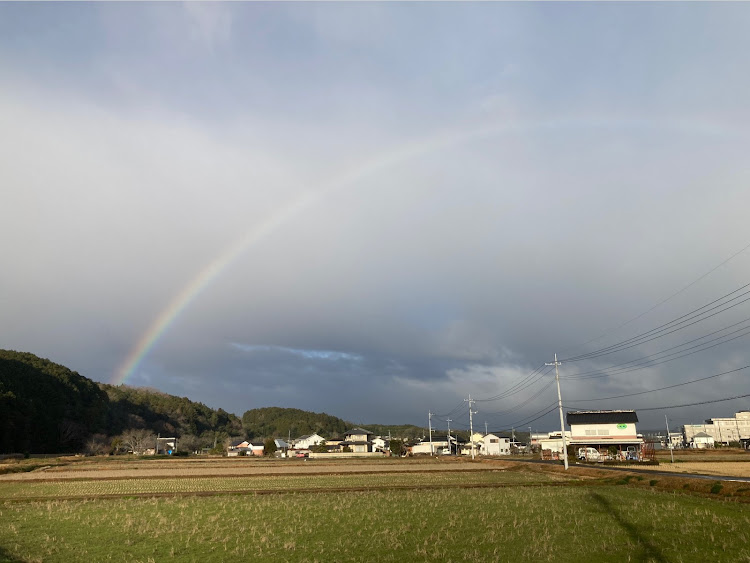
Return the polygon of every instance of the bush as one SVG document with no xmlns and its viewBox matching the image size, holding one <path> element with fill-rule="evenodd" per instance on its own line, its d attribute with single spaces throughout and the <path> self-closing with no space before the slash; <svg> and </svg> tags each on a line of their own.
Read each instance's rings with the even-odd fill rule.
<svg viewBox="0 0 750 563">
<path fill-rule="evenodd" d="M 719 494 L 723 488 L 723 486 L 721 483 L 717 482 L 711 487 L 710 492 L 713 494 Z"/>
<path fill-rule="evenodd" d="M 658 481 L 654 479 L 653 479 L 649 481 L 649 485 L 653 487 L 654 486 L 655 486 Z"/>
</svg>

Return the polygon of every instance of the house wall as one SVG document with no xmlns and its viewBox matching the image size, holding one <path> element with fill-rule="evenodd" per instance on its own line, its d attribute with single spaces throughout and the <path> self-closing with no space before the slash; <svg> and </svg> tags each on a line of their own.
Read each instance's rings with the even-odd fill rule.
<svg viewBox="0 0 750 563">
<path fill-rule="evenodd" d="M 507 438 L 502 438 L 491 434 L 486 435 L 483 442 L 481 453 L 485 455 L 510 455 L 510 440 Z"/>
<path fill-rule="evenodd" d="M 319 444 L 325 440 L 322 436 L 315 434 L 303 440 L 296 441 L 293 448 L 297 449 L 306 449 Z"/>
<path fill-rule="evenodd" d="M 558 453 L 563 451 L 563 442 L 561 437 L 556 438 L 540 439 L 539 442 L 540 448 L 543 450 L 550 450 L 553 452 L 558 452 Z M 570 437 L 566 436 L 566 440 L 570 441 Z"/>
<path fill-rule="evenodd" d="M 605 424 L 571 424 L 571 431 L 572 440 L 578 442 L 585 442 L 589 441 L 600 442 L 605 442 L 610 441 L 615 442 L 623 440 L 637 440 L 636 423 L 607 423 Z"/>
<path fill-rule="evenodd" d="M 430 454 L 430 442 L 423 442 L 420 444 L 413 445 L 411 450 L 413 454 Z M 448 445 L 447 441 L 433 441 L 432 445 L 433 447 L 433 453 L 437 454 L 438 450 L 441 448 L 447 447 Z"/>
</svg>

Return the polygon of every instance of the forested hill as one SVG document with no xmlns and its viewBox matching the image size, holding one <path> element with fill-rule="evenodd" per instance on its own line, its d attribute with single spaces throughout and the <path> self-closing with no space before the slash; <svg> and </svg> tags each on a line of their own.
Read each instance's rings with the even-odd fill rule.
<svg viewBox="0 0 750 563">
<path fill-rule="evenodd" d="M 29 353 L 0 350 L 0 453 L 17 452 L 39 452 L 78 451 L 88 435 L 106 431 L 109 402 L 107 395 L 96 383 L 63 366 Z"/>
<path fill-rule="evenodd" d="M 186 398 L 175 397 L 154 390 L 99 384 L 61 365 L 28 353 L 0 350 L 0 453 L 23 452 L 40 453 L 83 452 L 94 437 L 100 446 L 110 443 L 112 438 L 130 429 L 141 429 L 170 436 L 199 438 L 199 445 L 209 445 L 243 433 L 241 421 L 238 417 L 221 409 L 215 410 Z M 106 451 L 101 446 L 97 451 Z"/>
<path fill-rule="evenodd" d="M 342 438 L 347 430 L 356 425 L 334 416 L 291 408 L 269 407 L 246 411 L 241 420 L 237 416 L 222 409 L 212 409 L 203 404 L 150 389 L 97 383 L 64 366 L 28 353 L 0 349 L 0 453 L 53 453 L 76 452 L 104 453 L 117 451 L 127 435 L 132 436 L 136 430 L 143 435 L 160 434 L 164 437 L 177 436 L 183 448 L 194 451 L 206 447 L 223 444 L 230 438 L 240 437 L 257 440 L 273 437 L 298 437 L 305 434 L 318 433 L 327 439 Z M 387 435 L 389 430 L 397 437 L 415 437 L 423 435 L 425 430 L 410 426 L 373 426 L 365 427 L 377 434 Z"/>
<path fill-rule="evenodd" d="M 130 387 L 125 385 L 115 386 L 99 383 L 100 388 L 105 391 L 109 401 L 107 435 L 117 435 L 131 428 L 144 428 L 161 435 L 183 437 L 187 435 L 203 438 L 207 446 L 213 439 L 218 437 L 220 441 L 231 436 L 238 436 L 242 434 L 242 424 L 238 417 L 221 409 L 215 410 L 201 403 L 192 401 L 185 397 L 179 397 L 167 394 L 154 389 Z"/>
<path fill-rule="evenodd" d="M 290 434 L 294 438 L 307 434 L 317 433 L 328 439 L 343 437 L 344 433 L 354 425 L 337 417 L 323 413 L 316 413 L 293 408 L 266 407 L 246 411 L 242 418 L 242 424 L 247 437 L 251 439 L 270 437 L 280 437 L 285 438 Z"/>
</svg>

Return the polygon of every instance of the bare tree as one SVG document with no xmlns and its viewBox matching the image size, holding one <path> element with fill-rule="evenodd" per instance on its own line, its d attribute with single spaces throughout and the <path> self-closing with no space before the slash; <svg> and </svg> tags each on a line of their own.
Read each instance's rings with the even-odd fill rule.
<svg viewBox="0 0 750 563">
<path fill-rule="evenodd" d="M 89 455 L 102 455 L 108 453 L 110 450 L 110 446 L 108 438 L 105 434 L 94 434 L 87 442 L 85 446 L 85 452 Z"/>
<path fill-rule="evenodd" d="M 196 436 L 191 434 L 183 434 L 178 441 L 178 450 L 194 453 L 198 451 L 205 445 L 203 440 Z"/>
<path fill-rule="evenodd" d="M 148 430 L 144 429 L 127 429 L 120 437 L 122 443 L 127 449 L 135 454 L 142 454 L 149 448 L 154 448 L 156 443 L 156 436 Z"/>
</svg>

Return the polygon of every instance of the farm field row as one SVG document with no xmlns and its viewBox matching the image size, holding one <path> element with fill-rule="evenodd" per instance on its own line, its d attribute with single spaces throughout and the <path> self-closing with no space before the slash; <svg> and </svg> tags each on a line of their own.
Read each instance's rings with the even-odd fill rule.
<svg viewBox="0 0 750 563">
<path fill-rule="evenodd" d="M 643 470 L 664 471 L 678 473 L 693 473 L 709 475 L 745 477 L 750 477 L 750 463 L 745 461 L 741 462 L 723 461 L 689 461 L 677 462 L 673 464 L 662 460 L 658 466 L 649 466 L 645 465 L 638 468 Z"/>
<path fill-rule="evenodd" d="M 371 473 L 362 474 L 290 475 L 247 477 L 176 477 L 172 479 L 151 479 L 147 478 L 129 479 L 58 481 L 38 482 L 30 481 L 0 482 L 0 500 L 32 498 L 91 498 L 99 496 L 121 496 L 151 494 L 161 495 L 168 494 L 217 493 L 227 492 L 248 493 L 259 491 L 275 491 L 284 492 L 304 490 L 350 488 L 370 489 L 375 488 L 459 486 L 500 486 L 506 484 L 532 484 L 568 481 L 576 477 L 544 472 L 494 470 L 477 472 Z"/>
<path fill-rule="evenodd" d="M 224 561 L 228 559 L 271 561 L 566 561 L 747 561 L 750 557 L 750 514 L 746 505 L 706 498 L 618 486 L 576 487 L 541 487 L 530 488 L 417 490 L 275 495 L 252 497 L 227 495 L 206 497 L 138 498 L 0 503 L 0 560 L 34 560 L 51 562 L 102 561 Z"/>
<path fill-rule="evenodd" d="M 492 461 L 468 463 L 464 460 L 459 460 L 448 462 L 435 459 L 417 460 L 370 461 L 348 460 L 309 460 L 304 462 L 295 460 L 254 460 L 216 459 L 212 462 L 198 464 L 189 459 L 185 460 L 179 458 L 155 461 L 144 459 L 140 462 L 114 463 L 105 458 L 99 460 L 50 466 L 30 472 L 0 475 L 0 482 L 10 480 L 84 479 L 101 478 L 155 477 L 225 475 L 239 475 L 289 474 L 344 473 L 378 472 L 389 473 L 396 470 L 402 472 L 415 472 L 474 471 L 507 466 L 508 462 Z"/>
</svg>

